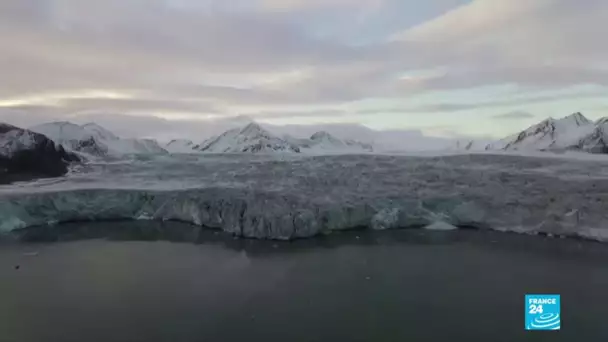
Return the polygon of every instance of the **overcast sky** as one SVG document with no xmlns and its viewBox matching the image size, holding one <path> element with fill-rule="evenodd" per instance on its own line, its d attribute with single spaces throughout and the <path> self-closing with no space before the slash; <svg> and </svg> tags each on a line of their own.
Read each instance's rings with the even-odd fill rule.
<svg viewBox="0 0 608 342">
<path fill-rule="evenodd" d="M 0 76 L 0 120 L 24 126 L 54 120 L 97 121 L 142 137 L 196 132 L 196 127 L 212 125 L 215 120 L 245 115 L 266 124 L 358 123 L 374 129 L 416 129 L 430 135 L 445 136 L 465 135 L 501 137 L 550 116 L 561 117 L 578 110 L 594 120 L 608 113 L 608 47 L 605 36 L 608 14 L 608 0 L 150 0 L 0 0 Z"/>
</svg>

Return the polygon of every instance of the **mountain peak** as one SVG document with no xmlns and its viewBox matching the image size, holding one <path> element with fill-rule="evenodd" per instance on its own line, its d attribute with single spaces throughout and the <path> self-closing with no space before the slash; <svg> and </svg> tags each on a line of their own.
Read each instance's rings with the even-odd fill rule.
<svg viewBox="0 0 608 342">
<path fill-rule="evenodd" d="M 80 126 L 84 129 L 90 132 L 95 133 L 98 138 L 106 139 L 111 140 L 118 140 L 119 138 L 113 133 L 99 124 L 92 122 Z"/>
<path fill-rule="evenodd" d="M 32 131 L 42 134 L 69 151 L 78 152 L 97 157 L 105 157 L 111 155 L 162 153 L 168 153 L 163 149 L 154 141 L 135 139 L 121 139 L 105 128 L 95 123 L 88 123 L 83 125 L 79 125 L 69 122 L 53 122 L 30 127 Z"/>
<path fill-rule="evenodd" d="M 37 126 L 55 126 L 62 127 L 66 126 L 71 127 L 80 127 L 78 125 L 68 121 L 55 121 L 53 122 L 45 123 Z"/>
<path fill-rule="evenodd" d="M 98 124 L 93 122 L 91 122 L 81 125 L 82 128 L 89 129 L 97 129 L 108 130 L 102 126 Z"/>
<path fill-rule="evenodd" d="M 581 126 L 590 124 L 593 122 L 588 119 L 581 113 L 577 112 L 560 119 L 560 121 L 563 121 L 571 123 L 577 126 Z"/>
<path fill-rule="evenodd" d="M 246 115 L 240 115 L 232 117 L 231 117 L 227 119 L 226 120 L 234 124 L 237 124 L 246 125 L 250 123 L 254 123 L 255 121 L 250 117 Z"/>
<path fill-rule="evenodd" d="M 30 127 L 30 130 L 44 135 L 58 143 L 63 143 L 63 141 L 72 140 L 83 140 L 90 139 L 92 136 L 91 132 L 76 124 L 66 121 L 57 121 L 42 124 Z"/>
<path fill-rule="evenodd" d="M 285 152 L 300 153 L 300 148 L 276 136 L 262 128 L 259 124 L 252 122 L 241 129 L 238 128 L 227 131 L 216 137 L 209 139 L 194 149 L 202 152 L 221 153 L 247 153 L 270 152 Z"/>
<path fill-rule="evenodd" d="M 255 122 L 251 122 L 244 127 L 240 130 L 240 134 L 247 135 L 252 135 L 262 133 L 267 133 L 267 131 L 262 128 L 259 124 Z"/>
<path fill-rule="evenodd" d="M 590 136 L 594 134 L 595 128 L 594 123 L 585 117 L 579 112 L 577 112 L 557 120 L 552 118 L 549 118 L 519 133 L 501 140 L 488 146 L 488 149 L 521 150 L 558 150 L 575 149 L 580 148 L 581 142 L 586 140 Z"/>
</svg>

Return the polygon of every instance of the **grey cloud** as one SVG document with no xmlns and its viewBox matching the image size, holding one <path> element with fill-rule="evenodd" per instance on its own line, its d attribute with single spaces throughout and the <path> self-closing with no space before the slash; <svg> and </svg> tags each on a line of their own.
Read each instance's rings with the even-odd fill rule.
<svg viewBox="0 0 608 342">
<path fill-rule="evenodd" d="M 378 92 L 374 88 L 380 87 L 387 74 L 396 68 L 382 56 L 392 56 L 384 46 L 356 46 L 314 38 L 277 14 L 258 12 L 186 11 L 169 8 L 160 1 L 124 1 L 112 0 L 101 2 L 86 0 L 7 0 L 13 7 L 9 14 L 0 14 L 0 40 L 10 48 L 0 54 L 0 72 L 5 80 L 0 85 L 0 99 L 49 92 L 77 92 L 83 89 L 108 89 L 149 98 L 161 97 L 176 102 L 175 107 L 181 109 L 180 99 L 188 97 L 234 105 L 330 103 L 357 100 Z M 282 73 L 302 68 L 311 69 L 309 79 L 277 87 L 260 84 L 251 85 L 239 84 L 241 77 L 253 73 Z M 100 109 L 101 101 L 90 101 L 91 109 Z M 217 74 L 231 79 L 232 85 L 217 79 Z"/>
<path fill-rule="evenodd" d="M 36 43 L 54 58 L 53 53 L 65 58 L 82 59 L 78 55 L 71 57 L 64 54 L 64 49 L 73 49 L 95 62 L 104 62 L 121 65 L 128 63 L 136 67 L 138 63 L 180 61 L 191 66 L 202 66 L 216 70 L 222 68 L 230 72 L 240 71 L 273 70 L 305 64 L 340 62 L 356 57 L 358 49 L 336 42 L 326 42 L 309 36 L 275 15 L 260 13 L 236 13 L 220 11 L 188 11 L 168 7 L 161 1 L 134 1 L 110 0 L 102 2 L 87 0 L 66 0 L 60 1 L 46 0 L 49 18 L 46 25 L 36 26 L 24 26 L 12 20 L 11 35 L 18 34 L 15 40 L 35 34 L 41 34 L 42 39 Z M 111 57 L 121 55 L 139 60 L 104 60 L 106 53 Z M 12 2 L 21 0 L 7 0 Z"/>
<path fill-rule="evenodd" d="M 156 84 L 163 84 L 167 86 L 192 85 L 205 81 L 208 73 L 224 72 L 236 75 L 246 72 L 278 72 L 307 65 L 334 64 L 355 60 L 373 52 L 339 43 L 312 38 L 275 15 L 259 13 L 201 12 L 182 11 L 163 6 L 161 2 L 123 1 L 113 0 L 101 2 L 36 0 L 46 6 L 20 5 L 7 16 L 2 15 L 3 22 L 0 26 L 0 37 L 5 45 L 11 46 L 0 59 L 0 72 L 9 75 L 15 84 L 6 84 L 0 89 L 11 95 L 15 92 L 40 91 L 46 88 L 75 89 L 86 87 L 130 88 L 145 89 Z M 28 3 L 33 4 L 35 0 L 8 0 L 10 4 Z M 45 20 L 29 25 L 33 17 L 47 16 Z M 41 13 L 40 8 L 46 8 L 46 13 Z"/>
<path fill-rule="evenodd" d="M 216 131 L 211 130 L 205 121 L 197 120 L 168 120 L 152 116 L 137 116 L 109 113 L 90 113 L 73 117 L 71 121 L 79 123 L 95 122 L 107 128 L 121 137 L 148 137 L 157 139 L 164 142 L 177 138 L 182 138 L 191 139 L 194 141 L 202 141 L 209 136 L 216 133 Z"/>
<path fill-rule="evenodd" d="M 333 110 L 330 109 L 326 110 L 278 110 L 266 111 L 250 112 L 245 115 L 253 119 L 267 119 L 288 117 L 292 118 L 313 117 L 329 117 L 327 118 L 345 117 L 351 115 L 350 111 L 340 110 Z"/>
<path fill-rule="evenodd" d="M 519 119 L 532 118 L 535 116 L 530 113 L 525 111 L 511 111 L 513 112 L 509 112 L 500 114 L 493 116 L 493 118 L 502 120 L 505 119 Z"/>
<path fill-rule="evenodd" d="M 6 122 L 17 126 L 26 128 L 36 124 L 45 122 L 66 120 L 66 117 L 63 112 L 54 107 L 42 106 L 19 106 L 21 107 L 3 108 L 0 107 L 0 122 Z"/>
<path fill-rule="evenodd" d="M 25 128 L 45 122 L 62 121 L 68 121 L 80 124 L 95 122 L 107 128 L 119 136 L 124 138 L 139 137 L 149 137 L 164 141 L 168 141 L 177 138 L 184 138 L 201 141 L 230 127 L 229 123 L 200 120 L 168 120 L 153 116 L 137 116 L 105 111 L 67 114 L 57 107 L 22 107 L 24 108 L 0 109 L 0 122 L 7 122 Z"/>
<path fill-rule="evenodd" d="M 85 89 L 106 89 L 133 95 L 131 100 L 80 99 L 64 101 L 65 111 L 89 109 L 115 111 L 147 110 L 152 109 L 196 112 L 214 109 L 225 115 L 233 115 L 230 106 L 264 105 L 308 105 L 341 103 L 369 99 L 400 99 L 420 92 L 469 88 L 509 83 L 552 89 L 585 83 L 608 85 L 608 71 L 602 67 L 608 56 L 608 49 L 603 42 L 603 25 L 608 19 L 608 5 L 605 1 L 535 0 L 526 1 L 494 0 L 494 5 L 517 9 L 506 14 L 500 11 L 476 12 L 475 6 L 486 6 L 484 0 L 477 0 L 436 20 L 433 28 L 414 41 L 384 41 L 355 45 L 342 41 L 324 38 L 297 22 L 297 14 L 265 11 L 243 1 L 232 7 L 219 0 L 207 0 L 192 7 L 178 7 L 162 0 L 5 0 L 0 2 L 0 39 L 5 47 L 0 55 L 0 100 L 38 93 L 75 92 Z M 257 74 L 290 72 L 294 70 L 305 70 L 304 77 L 274 85 L 261 82 L 248 83 L 242 79 Z M 483 108 L 478 105 L 439 103 L 417 111 L 436 112 Z M 399 75 L 438 67 L 445 68 L 445 73 L 434 77 L 403 80 Z M 472 30 L 467 30 L 469 22 L 484 19 L 488 21 Z"/>
<path fill-rule="evenodd" d="M 94 108 L 99 111 L 122 112 L 131 112 L 135 111 L 140 112 L 176 112 L 209 113 L 220 113 L 221 109 L 207 101 L 171 99 L 151 99 L 145 98 L 123 99 L 82 98 L 74 99 L 62 100 L 59 107 L 68 112 L 72 113 Z"/>
<path fill-rule="evenodd" d="M 440 76 L 421 79 L 414 82 L 402 81 L 395 85 L 399 89 L 404 92 L 416 92 L 428 90 L 448 90 L 479 87 L 489 85 L 512 84 L 521 84 L 530 86 L 543 87 L 547 89 L 558 89 L 574 85 L 589 84 L 608 86 L 608 71 L 599 69 L 593 69 L 585 66 L 575 67 L 542 66 L 528 67 L 514 67 L 486 68 L 479 66 L 479 68 L 456 72 L 448 72 Z"/>
<path fill-rule="evenodd" d="M 413 82 L 405 82 L 395 85 L 400 92 L 415 92 L 439 89 L 443 90 L 458 89 L 510 83 L 554 88 L 586 83 L 606 85 L 608 81 L 604 60 L 608 57 L 608 47 L 604 44 L 598 44 L 602 39 L 602 28 L 608 19 L 608 3 L 604 1 L 535 0 L 527 1 L 497 0 L 492 1 L 474 0 L 469 4 L 403 34 L 404 40 L 393 41 L 402 51 L 407 62 L 421 68 L 440 65 L 446 67 L 446 75 Z"/>
<path fill-rule="evenodd" d="M 427 113 L 454 112 L 470 110 L 486 109 L 515 106 L 522 106 L 550 102 L 558 100 L 571 99 L 600 98 L 604 97 L 608 95 L 608 90 L 606 91 L 592 91 L 561 94 L 541 95 L 533 97 L 515 97 L 505 100 L 497 100 L 489 102 L 465 103 L 438 103 L 426 105 L 406 107 L 402 106 L 386 107 L 380 107 L 362 110 L 357 110 L 356 113 L 361 114 L 388 113 Z M 521 93 L 518 95 L 526 95 Z"/>
</svg>

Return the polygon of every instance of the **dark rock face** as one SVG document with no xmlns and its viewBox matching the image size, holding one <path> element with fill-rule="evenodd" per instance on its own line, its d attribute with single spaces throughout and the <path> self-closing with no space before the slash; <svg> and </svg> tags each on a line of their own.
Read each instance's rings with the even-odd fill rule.
<svg viewBox="0 0 608 342">
<path fill-rule="evenodd" d="M 555 140 L 555 136 L 556 128 L 554 119 L 548 119 L 543 121 L 537 125 L 526 130 L 521 132 L 518 136 L 516 140 L 508 144 L 504 148 L 504 150 L 508 150 L 515 145 L 520 144 L 530 136 L 538 136 L 543 137 L 549 135 L 551 140 Z"/>
<path fill-rule="evenodd" d="M 67 173 L 69 163 L 81 161 L 76 154 L 66 152 L 63 147 L 57 145 L 46 136 L 13 126 L 0 123 L 0 183 L 10 183 L 16 181 L 29 180 L 44 177 L 58 177 Z"/>
</svg>

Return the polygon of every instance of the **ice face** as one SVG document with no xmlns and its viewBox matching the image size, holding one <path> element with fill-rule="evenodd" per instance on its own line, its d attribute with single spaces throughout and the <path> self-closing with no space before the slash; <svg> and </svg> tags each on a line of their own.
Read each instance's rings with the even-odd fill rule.
<svg viewBox="0 0 608 342">
<path fill-rule="evenodd" d="M 479 154 L 442 157 L 421 157 L 366 155 L 325 156 L 269 155 L 188 155 L 136 157 L 112 163 L 88 165 L 64 178 L 0 187 L 0 230 L 5 232 L 30 226 L 82 220 L 134 219 L 179 220 L 252 238 L 288 239 L 313 236 L 348 229 L 387 229 L 410 228 L 445 229 L 460 227 L 558 235 L 582 236 L 599 240 L 608 240 L 608 212 L 604 209 L 608 198 L 608 161 L 558 159 Z"/>
</svg>

